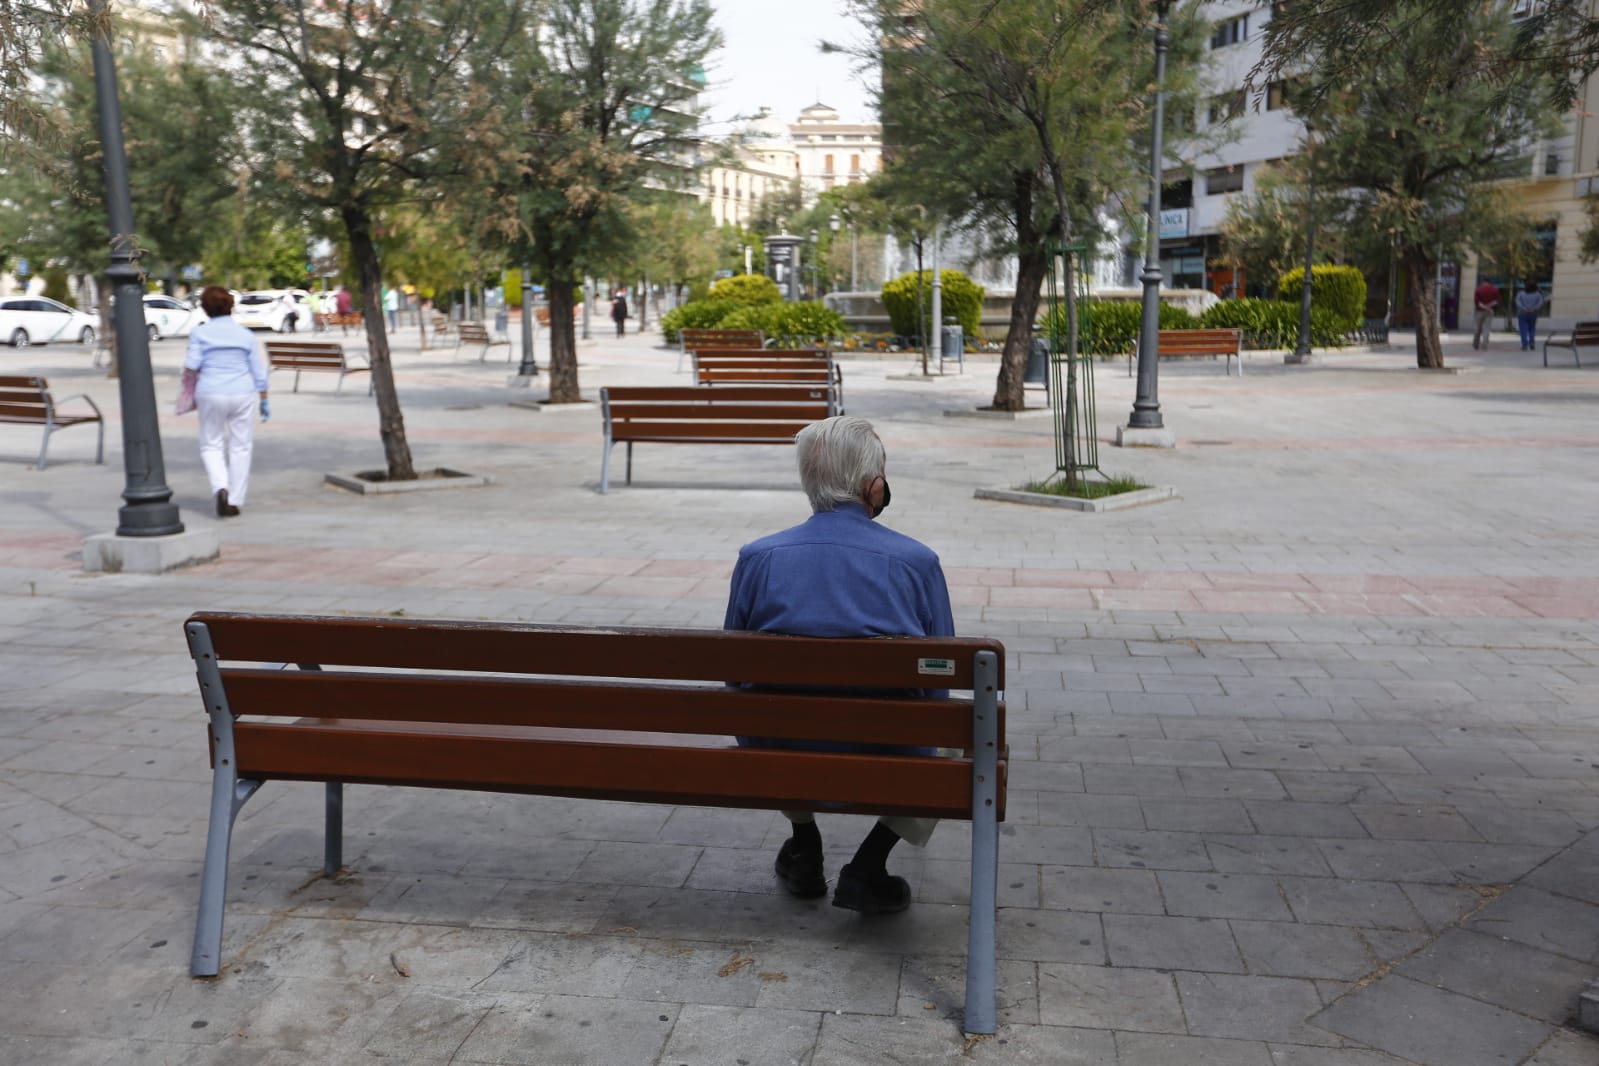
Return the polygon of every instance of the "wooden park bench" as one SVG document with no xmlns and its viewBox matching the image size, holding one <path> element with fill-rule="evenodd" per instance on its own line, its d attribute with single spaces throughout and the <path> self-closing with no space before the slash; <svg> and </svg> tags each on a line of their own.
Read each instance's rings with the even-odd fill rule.
<svg viewBox="0 0 1599 1066">
<path fill-rule="evenodd" d="M 317 322 L 324 330 L 335 326 L 342 327 L 360 327 L 364 324 L 361 312 L 353 312 L 342 314 L 335 312 L 318 312 L 315 316 Z"/>
<path fill-rule="evenodd" d="M 790 445 L 801 427 L 836 414 L 833 390 L 825 385 L 727 385 L 709 389 L 697 387 L 610 387 L 600 390 L 605 439 L 599 493 L 607 493 L 612 446 L 626 443 L 626 481 L 631 482 L 633 444 L 639 442 L 703 444 L 767 444 Z"/>
<path fill-rule="evenodd" d="M 1580 348 L 1585 347 L 1599 347 L 1599 322 L 1582 322 L 1576 324 L 1574 328 L 1564 332 L 1564 340 L 1560 332 L 1550 333 L 1543 346 L 1543 365 L 1547 368 L 1550 347 L 1571 349 L 1577 367 L 1580 367 Z"/>
<path fill-rule="evenodd" d="M 462 344 L 473 345 L 481 345 L 480 363 L 486 361 L 486 355 L 490 347 L 498 345 L 507 346 L 507 359 L 509 363 L 512 359 L 511 343 L 508 337 L 494 335 L 482 322 L 466 321 L 459 324 L 457 335 L 457 351 Z"/>
<path fill-rule="evenodd" d="M 1230 375 L 1233 360 L 1238 359 L 1238 376 L 1243 377 L 1242 361 L 1240 350 L 1242 332 L 1237 329 L 1195 329 L 1191 330 L 1159 330 L 1157 340 L 1158 355 L 1161 359 L 1195 357 L 1226 357 L 1226 373 Z M 1128 374 L 1132 377 L 1136 348 L 1128 353 Z"/>
<path fill-rule="evenodd" d="M 341 390 L 344 376 L 354 373 L 370 373 L 370 366 L 352 366 L 341 343 L 333 341 L 287 341 L 269 340 L 264 343 L 269 364 L 269 372 L 282 369 L 295 371 L 293 391 L 297 393 L 301 372 L 326 372 L 339 374 L 336 393 Z M 372 390 L 369 384 L 369 395 Z"/>
<path fill-rule="evenodd" d="M 220 968 L 231 829 L 240 809 L 268 780 L 325 782 L 324 875 L 336 876 L 342 867 L 343 784 L 470 790 L 676 805 L 919 816 L 972 821 L 970 918 L 964 1027 L 970 1033 L 993 1033 L 998 825 L 1005 815 L 1007 756 L 1004 737 L 1003 646 L 995 640 L 946 638 L 823 639 L 722 631 L 560 628 L 529 624 L 199 613 L 184 624 L 207 714 L 213 785 L 191 974 L 214 977 Z M 952 758 L 737 747 L 739 736 L 958 748 Z M 912 697 L 908 692 L 945 689 L 970 695 Z M 718 936 L 717 915 L 705 913 L 705 938 Z"/>
<path fill-rule="evenodd" d="M 448 316 L 434 311 L 429 317 L 430 328 L 435 335 L 445 335 L 451 332 L 454 325 Z"/>
<path fill-rule="evenodd" d="M 700 348 L 764 348 L 766 341 L 762 330 L 724 329 L 701 329 L 688 328 L 679 330 L 679 344 L 680 350 L 677 372 L 681 372 L 684 356 Z"/>
<path fill-rule="evenodd" d="M 815 349 L 700 348 L 692 350 L 696 382 L 701 385 L 738 384 L 781 384 L 830 385 L 834 388 L 835 413 L 843 414 L 842 374 L 830 351 Z"/>
<path fill-rule="evenodd" d="M 104 422 L 98 407 L 88 395 L 76 394 L 57 401 L 52 397 L 46 379 L 28 376 L 0 376 L 0 423 L 43 426 L 44 435 L 35 469 L 45 469 L 50 439 L 54 433 L 75 425 L 93 423 L 98 428 L 96 463 L 103 463 Z M 80 399 L 92 410 L 93 414 L 63 414 L 57 410 L 58 405 Z"/>
</svg>

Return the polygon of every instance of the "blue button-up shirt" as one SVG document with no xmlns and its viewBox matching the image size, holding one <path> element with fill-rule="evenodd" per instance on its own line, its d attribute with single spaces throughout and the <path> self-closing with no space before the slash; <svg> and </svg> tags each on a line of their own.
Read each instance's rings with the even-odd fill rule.
<svg viewBox="0 0 1599 1066">
<path fill-rule="evenodd" d="M 267 371 L 258 338 L 248 329 L 238 324 L 230 314 L 208 320 L 194 327 L 189 340 L 183 367 L 200 372 L 195 394 L 210 396 L 240 395 L 267 391 Z"/>
<path fill-rule="evenodd" d="M 802 524 L 755 541 L 741 549 L 734 571 L 724 628 L 815 637 L 954 636 L 954 626 L 946 582 L 937 555 L 918 541 L 873 522 L 862 505 L 849 503 L 831 512 L 818 512 Z M 834 751 L 873 751 L 931 756 L 931 748 L 739 737 L 740 745 Z M 941 698 L 945 691 L 926 693 Z"/>
<path fill-rule="evenodd" d="M 724 628 L 818 637 L 919 636 L 954 636 L 954 625 L 946 582 L 937 555 L 918 541 L 872 521 L 861 504 L 847 503 L 830 512 L 819 512 L 800 525 L 754 541 L 741 549 L 733 574 Z"/>
</svg>

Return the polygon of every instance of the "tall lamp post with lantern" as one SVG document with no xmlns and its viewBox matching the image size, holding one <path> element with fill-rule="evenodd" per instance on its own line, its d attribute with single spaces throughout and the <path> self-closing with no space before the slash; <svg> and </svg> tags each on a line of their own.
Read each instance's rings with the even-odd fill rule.
<svg viewBox="0 0 1599 1066">
<path fill-rule="evenodd" d="M 1145 263 L 1141 278 L 1143 284 L 1141 324 L 1138 347 L 1136 396 L 1127 425 L 1118 429 L 1117 444 L 1125 446 L 1175 447 L 1175 435 L 1164 427 L 1158 397 L 1158 341 L 1161 281 L 1159 220 L 1163 175 L 1164 74 L 1169 38 L 1166 22 L 1171 0 L 1157 0 L 1154 32 L 1155 76 L 1150 175 L 1150 194 L 1147 219 Z"/>
</svg>

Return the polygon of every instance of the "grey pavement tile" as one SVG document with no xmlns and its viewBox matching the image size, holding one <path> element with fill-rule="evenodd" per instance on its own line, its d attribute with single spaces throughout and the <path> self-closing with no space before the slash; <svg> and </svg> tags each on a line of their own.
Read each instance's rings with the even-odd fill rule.
<svg viewBox="0 0 1599 1066">
<path fill-rule="evenodd" d="M 1587 981 L 1599 973 L 1593 966 L 1465 928 L 1451 929 L 1414 955 L 1401 962 L 1394 973 L 1558 1025 L 1566 1024 L 1576 1012 L 1577 997 Z"/>
<path fill-rule="evenodd" d="M 1082 911 L 1048 909 L 1030 910 L 1003 908 L 998 912 L 997 949 L 1000 958 L 1054 963 L 1059 962 L 1102 964 L 1105 960 L 1105 947 L 1099 914 Z M 959 942 L 958 936 L 945 950 Z"/>
<path fill-rule="evenodd" d="M 1549 1036 L 1549 1026 L 1469 998 L 1400 977 L 1390 976 L 1345 996 L 1313 1018 L 1313 1024 L 1423 1066 L 1499 1066 L 1506 1061 L 1519 1062 Z"/>
<path fill-rule="evenodd" d="M 1333 839 L 1315 841 L 1336 877 L 1349 879 L 1406 882 L 1453 882 L 1455 878 L 1451 868 L 1428 849 L 1411 841 L 1385 840 Z"/>
<path fill-rule="evenodd" d="M 401 999 L 389 1013 L 377 1031 L 364 1045 L 364 1050 L 382 1056 L 407 1061 L 445 1059 L 454 1054 L 485 1016 L 498 1005 L 494 996 L 469 991 L 419 987 Z"/>
<path fill-rule="evenodd" d="M 1599 1036 L 1567 1029 L 1556 1031 L 1545 1044 L 1541 1046 L 1533 1056 L 1526 1061 L 1525 1066 L 1586 1066 L 1599 1060 Z"/>
<path fill-rule="evenodd" d="M 1168 915 L 1292 921 L 1293 915 L 1284 901 L 1274 878 L 1264 875 L 1242 874 L 1194 873 L 1163 871 L 1158 876 Z"/>
<path fill-rule="evenodd" d="M 1235 769 L 1298 770 L 1323 770 L 1325 766 L 1315 748 L 1315 744 L 1308 741 L 1278 743 L 1255 740 L 1256 741 L 1223 743 L 1222 748 L 1228 765 Z"/>
<path fill-rule="evenodd" d="M 1599 853 L 1587 852 L 1575 848 L 1564 851 L 1532 870 L 1525 880 L 1525 884 L 1540 888 L 1553 894 L 1580 900 L 1593 904 L 1599 904 Z"/>
<path fill-rule="evenodd" d="M 112 956 L 132 942 L 143 940 L 145 932 L 166 916 L 166 911 L 76 906 L 51 906 L 19 901 L 0 905 L 0 962 L 68 962 L 90 965 Z"/>
<path fill-rule="evenodd" d="M 1029 825 L 1006 824 L 1002 827 L 999 848 L 1002 859 L 1008 863 L 1085 865 L 1093 861 L 1094 835 L 1090 828 L 1081 826 Z"/>
<path fill-rule="evenodd" d="M 1447 865 L 1459 880 L 1479 884 L 1512 882 L 1545 861 L 1556 849 L 1546 846 L 1521 846 L 1507 845 L 1434 842 L 1426 846 Z"/>
<path fill-rule="evenodd" d="M 1231 923 L 1233 933 L 1250 973 L 1262 975 L 1314 979 L 1353 980 L 1370 972 L 1378 963 L 1357 931 L 1342 926 L 1301 924 L 1294 922 L 1271 922 L 1235 919 Z"/>
<path fill-rule="evenodd" d="M 1400 884 L 1401 889 L 1429 927 L 1436 929 L 1455 924 L 1467 915 L 1483 906 L 1492 896 L 1492 890 L 1479 891 L 1473 888 L 1441 884 L 1410 884 Z"/>
<path fill-rule="evenodd" d="M 509 1002 L 488 1012 L 459 1048 L 456 1056 L 459 1061 L 523 1064 L 530 1066 L 557 1062 L 574 1066 L 606 1066 L 618 1062 L 650 1063 L 656 1061 L 671 1034 L 679 1009 L 676 1005 L 614 998 L 594 998 L 577 995 L 547 995 L 519 1002 Z"/>
<path fill-rule="evenodd" d="M 964 1017 L 967 973 L 966 960 L 962 957 L 935 957 L 911 956 L 904 959 L 900 979 L 899 1016 L 919 1019 L 934 1017 L 960 1024 Z M 1002 959 L 997 961 L 995 1005 L 1000 1026 L 1038 1025 L 1037 963 Z"/>
<path fill-rule="evenodd" d="M 1059 793 L 1039 793 L 1038 798 L 1038 814 L 1040 822 L 1045 825 L 1093 826 L 1141 829 L 1145 827 L 1142 808 L 1137 797 L 1132 795 L 1107 795 Z"/>
<path fill-rule="evenodd" d="M 1408 804 L 1385 804 L 1355 803 L 1350 809 L 1375 838 L 1397 840 L 1475 841 L 1481 839 L 1480 834 L 1452 807 Z"/>
<path fill-rule="evenodd" d="M 894 1015 L 898 1008 L 901 955 L 825 948 L 809 948 L 782 944 L 769 947 L 760 956 L 760 973 L 770 975 L 758 980 L 756 1005 L 765 1008 L 823 1011 L 847 1010 L 852 1013 Z"/>
<path fill-rule="evenodd" d="M 1176 977 L 1190 1034 L 1244 1040 L 1260 1040 L 1304 1044 L 1337 1044 L 1337 1038 L 1305 1022 L 1323 1006 L 1314 985 L 1310 981 L 1289 978 L 1208 973 L 1179 973 Z"/>
<path fill-rule="evenodd" d="M 1254 826 L 1262 834 L 1282 836 L 1302 836 L 1320 838 L 1362 838 L 1369 836 L 1364 827 L 1343 804 L 1250 800 L 1243 804 Z"/>
<path fill-rule="evenodd" d="M 1355 881 L 1332 878 L 1283 877 L 1278 880 L 1298 922 L 1380 929 L 1412 930 L 1425 928 L 1425 923 L 1397 885 L 1378 881 Z"/>
<path fill-rule="evenodd" d="M 1277 778 L 1291 798 L 1296 801 L 1346 804 L 1359 800 L 1380 802 L 1391 798 L 1381 780 L 1375 773 L 1334 771 L 1285 771 L 1278 771 Z"/>
<path fill-rule="evenodd" d="M 1101 866 L 1159 870 L 1208 870 L 1212 868 L 1212 861 L 1206 850 L 1203 837 L 1195 833 L 1186 833 L 1106 828 L 1094 828 L 1093 833 L 1094 857 Z"/>
<path fill-rule="evenodd" d="M 1105 914 L 1103 918 L 1106 941 L 1112 965 L 1122 966 L 1238 973 L 1244 972 L 1243 963 L 1227 922 L 1216 919 L 1115 914 Z"/>
<path fill-rule="evenodd" d="M 1193 739 L 1133 739 L 1128 742 L 1133 763 L 1143 765 L 1164 765 L 1184 767 L 1224 767 L 1228 765 L 1221 746 L 1213 740 Z"/>
<path fill-rule="evenodd" d="M 1150 799 L 1142 802 L 1145 822 L 1150 829 L 1186 832 L 1252 833 L 1256 828 L 1240 801 L 1228 799 L 1220 800 L 1164 800 Z"/>
<path fill-rule="evenodd" d="M 669 887 L 681 885 L 686 882 L 700 855 L 699 846 L 668 844 L 647 844 L 619 841 L 602 841 L 595 844 L 573 875 L 575 879 L 590 882 Z"/>
<path fill-rule="evenodd" d="M 779 815 L 768 812 L 692 807 L 674 807 L 660 829 L 658 839 L 662 843 L 688 845 L 713 845 L 726 848 L 757 847 Z"/>
<path fill-rule="evenodd" d="M 1228 797 L 1240 799 L 1269 799 L 1286 798 L 1286 792 L 1277 777 L 1271 771 L 1202 768 L 1183 766 L 1178 769 L 1179 778 L 1186 794 L 1195 797 Z"/>
<path fill-rule="evenodd" d="M 1593 962 L 1599 954 L 1599 906 L 1551 894 L 1533 886 L 1519 885 L 1511 888 L 1474 916 L 1466 926 L 1471 930 L 1508 939 L 1547 952 L 1583 962 Z"/>
<path fill-rule="evenodd" d="M 1129 765 L 1132 761 L 1128 738 L 1120 736 L 1057 735 L 1042 737 L 1039 746 L 1040 758 L 1044 760 L 1084 763 L 1101 763 Z"/>
<path fill-rule="evenodd" d="M 679 1011 L 659 1061 L 663 1063 L 690 1063 L 694 1066 L 750 1066 L 755 1063 L 791 1064 L 807 1062 L 819 1036 L 821 1019 L 817 1013 L 803 1011 L 755 1010 L 733 1007 L 696 1004 L 685 1004 Z"/>
<path fill-rule="evenodd" d="M 1018 758 L 1013 756 L 1009 762 L 1009 780 L 1020 788 L 1048 792 L 1068 792 L 1075 793 L 1084 791 L 1083 768 L 1076 763 L 1057 761 L 1035 761 Z"/>
<path fill-rule="evenodd" d="M 1122 714 L 1179 716 L 1194 715 L 1195 709 L 1191 696 L 1181 693 L 1169 693 L 1146 690 L 1141 692 L 1113 692 L 1108 695 L 1113 713 Z"/>
<path fill-rule="evenodd" d="M 1175 1036 L 1118 1032 L 1115 1038 L 1122 1063 L 1144 1066 L 1272 1066 L 1271 1054 L 1266 1043 L 1195 1036 Z"/>
<path fill-rule="evenodd" d="M 632 970 L 616 990 L 622 997 L 644 1001 L 666 1001 L 674 1003 L 752 1007 L 759 988 L 764 948 L 756 945 L 721 945 L 705 946 L 677 940 L 642 941 Z"/>
<path fill-rule="evenodd" d="M 922 862 L 922 874 L 916 887 L 916 900 L 926 903 L 951 903 L 965 906 L 969 903 L 971 883 L 971 862 L 928 858 Z M 1035 864 L 1001 862 L 998 874 L 998 905 L 1003 908 L 1038 908 L 1040 887 L 1039 867 Z M 769 860 L 766 865 L 766 882 L 771 886 L 772 882 Z M 771 855 L 763 853 L 765 859 L 770 860 Z"/>
<path fill-rule="evenodd" d="M 1356 1048 L 1330 1048 L 1299 1045 L 1275 1045 L 1270 1045 L 1274 1066 L 1404 1066 L 1404 1061 L 1380 1052 Z"/>
<path fill-rule="evenodd" d="M 1459 805 L 1458 811 L 1484 839 L 1493 843 L 1519 845 L 1550 845 L 1561 846 L 1571 843 L 1582 833 L 1582 827 L 1574 818 L 1560 811 L 1543 811 L 1508 808 L 1497 806 L 1482 808 Z"/>
<path fill-rule="evenodd" d="M 1045 1024 L 1139 1032 L 1186 1033 L 1183 1009 L 1171 975 L 1148 969 L 1051 963 L 1039 966 L 1039 1020 Z"/>
<path fill-rule="evenodd" d="M 1322 853 L 1312 841 L 1293 836 L 1273 835 L 1232 835 L 1210 834 L 1205 837 L 1207 852 L 1216 871 L 1235 873 L 1294 874 L 1312 876 L 1327 876 L 1331 870 Z"/>
<path fill-rule="evenodd" d="M 1042 905 L 1047 908 L 1083 911 L 1164 914 L 1164 905 L 1155 873 L 1149 870 L 1056 866 L 1040 866 Z"/>
<path fill-rule="evenodd" d="M 1178 775 L 1178 768 L 1166 766 L 1138 766 L 1084 765 L 1083 770 L 1085 791 L 1091 794 L 1129 795 L 1143 798 L 1166 797 L 1184 797 L 1186 793 Z"/>
</svg>

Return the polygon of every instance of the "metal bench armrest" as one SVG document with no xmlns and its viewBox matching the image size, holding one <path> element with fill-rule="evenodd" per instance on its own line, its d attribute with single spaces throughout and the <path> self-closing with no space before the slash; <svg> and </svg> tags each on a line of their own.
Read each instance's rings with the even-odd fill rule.
<svg viewBox="0 0 1599 1066">
<path fill-rule="evenodd" d="M 73 400 L 82 400 L 88 404 L 95 413 L 96 418 L 101 418 L 102 414 L 98 406 L 93 399 L 86 394 L 75 394 L 59 399 L 52 400 L 52 406 L 57 407 Z"/>
</svg>

